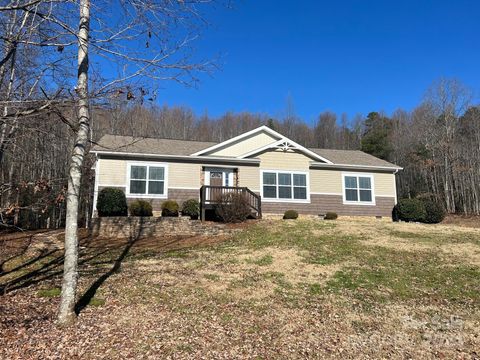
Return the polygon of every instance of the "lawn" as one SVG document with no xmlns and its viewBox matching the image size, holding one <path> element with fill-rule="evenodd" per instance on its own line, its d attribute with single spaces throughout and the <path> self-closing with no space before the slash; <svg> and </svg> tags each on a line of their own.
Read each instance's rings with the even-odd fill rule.
<svg viewBox="0 0 480 360">
<path fill-rule="evenodd" d="M 2 242 L 0 287 L 5 293 L 0 299 L 0 358 L 93 358 L 97 359 L 160 358 L 271 359 L 276 358 L 480 358 L 480 229 L 456 224 L 432 225 L 397 223 L 373 219 L 339 219 L 335 221 L 307 220 L 264 220 L 246 227 L 230 238 L 221 239 L 189 238 L 144 239 L 131 243 L 110 239 L 90 239 L 85 233 L 82 240 L 79 315 L 76 325 L 66 330 L 57 328 L 54 323 L 61 281 L 61 251 L 55 249 L 61 242 L 61 234 L 38 234 L 32 237 L 11 238 Z"/>
</svg>

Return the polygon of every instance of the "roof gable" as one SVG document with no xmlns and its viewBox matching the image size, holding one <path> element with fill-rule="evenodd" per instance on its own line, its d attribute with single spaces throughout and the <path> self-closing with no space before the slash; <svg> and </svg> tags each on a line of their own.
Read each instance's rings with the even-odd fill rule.
<svg viewBox="0 0 480 360">
<path fill-rule="evenodd" d="M 224 151 L 229 148 L 234 149 L 229 156 L 234 156 L 241 159 L 250 157 L 270 149 L 281 149 L 285 151 L 292 150 L 301 152 L 315 160 L 331 164 L 331 161 L 308 149 L 266 126 L 262 126 L 260 127 L 220 143 L 192 154 L 196 156 L 205 155 L 219 155 L 218 151 Z M 262 141 L 254 141 L 258 139 L 261 133 L 267 136 L 262 138 Z M 248 146 L 242 146 L 247 142 L 248 142 Z M 267 138 L 271 138 L 271 143 Z M 243 148 L 244 152 L 241 151 Z"/>
<path fill-rule="evenodd" d="M 201 155 L 212 156 L 220 156 L 239 157 L 244 154 L 252 151 L 261 147 L 269 145 L 278 142 L 279 138 L 263 130 L 259 131 L 251 132 L 247 135 L 234 138 L 234 141 L 227 140 L 227 141 L 212 146 L 211 149 L 205 149 L 201 151 Z"/>
</svg>

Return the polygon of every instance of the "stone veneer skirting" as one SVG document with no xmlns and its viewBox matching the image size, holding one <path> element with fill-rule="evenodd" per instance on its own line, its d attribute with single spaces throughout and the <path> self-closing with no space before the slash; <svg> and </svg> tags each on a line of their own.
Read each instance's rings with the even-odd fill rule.
<svg viewBox="0 0 480 360">
<path fill-rule="evenodd" d="M 343 197 L 340 195 L 323 195 L 311 194 L 310 203 L 292 203 L 270 202 L 262 201 L 262 213 L 267 214 L 282 214 L 288 209 L 296 210 L 299 214 L 314 215 L 324 214 L 327 212 L 334 212 L 339 215 L 350 216 L 381 216 L 390 217 L 395 203 L 394 197 L 376 197 L 376 205 L 347 205 L 343 204 Z"/>
<path fill-rule="evenodd" d="M 188 217 L 103 217 L 94 219 L 92 230 L 93 236 L 116 238 L 127 238 L 136 239 L 145 237 L 160 236 L 216 236 L 230 234 L 236 230 L 229 228 L 224 224 L 216 223 L 203 223 L 199 220 L 192 220 Z"/>
</svg>

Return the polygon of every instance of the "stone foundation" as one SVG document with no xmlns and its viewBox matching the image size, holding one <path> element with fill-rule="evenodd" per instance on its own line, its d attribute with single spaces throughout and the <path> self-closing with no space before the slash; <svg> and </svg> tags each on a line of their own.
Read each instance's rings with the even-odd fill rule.
<svg viewBox="0 0 480 360">
<path fill-rule="evenodd" d="M 236 230 L 228 228 L 225 224 L 215 223 L 205 223 L 198 220 L 192 220 L 188 217 L 103 217 L 94 219 L 92 230 L 93 236 L 117 238 L 136 238 L 160 236 L 217 236 L 231 234 Z"/>
</svg>

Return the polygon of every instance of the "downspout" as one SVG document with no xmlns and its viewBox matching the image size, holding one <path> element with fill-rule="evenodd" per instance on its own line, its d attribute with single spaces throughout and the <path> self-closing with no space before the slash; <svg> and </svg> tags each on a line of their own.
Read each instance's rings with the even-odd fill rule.
<svg viewBox="0 0 480 360">
<path fill-rule="evenodd" d="M 396 174 L 397 174 L 399 170 L 398 169 L 393 173 L 394 177 L 394 189 L 395 195 L 394 193 L 395 197 L 395 205 L 397 205 L 398 201 L 397 197 L 397 193 L 396 178 Z"/>
<path fill-rule="evenodd" d="M 98 189 L 98 182 L 100 166 L 99 159 L 100 161 L 98 154 L 95 154 L 95 171 L 94 190 L 93 202 L 92 213 L 92 218 L 97 217 L 97 207 Z"/>
</svg>

